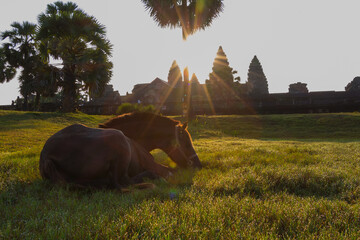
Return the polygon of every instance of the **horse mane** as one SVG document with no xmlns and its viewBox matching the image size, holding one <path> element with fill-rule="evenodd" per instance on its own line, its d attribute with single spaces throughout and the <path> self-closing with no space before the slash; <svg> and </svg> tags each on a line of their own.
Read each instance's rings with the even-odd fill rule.
<svg viewBox="0 0 360 240">
<path fill-rule="evenodd" d="M 167 117 L 166 117 L 152 113 L 144 112 L 131 112 L 133 113 L 129 113 L 121 115 L 120 115 L 109 120 L 102 124 L 98 124 L 100 128 L 112 128 L 118 125 L 122 125 L 130 123 L 134 123 L 138 122 L 148 124 L 152 126 L 163 126 L 161 127 L 168 126 L 172 126 L 172 127 L 177 125 L 181 122 Z"/>
</svg>

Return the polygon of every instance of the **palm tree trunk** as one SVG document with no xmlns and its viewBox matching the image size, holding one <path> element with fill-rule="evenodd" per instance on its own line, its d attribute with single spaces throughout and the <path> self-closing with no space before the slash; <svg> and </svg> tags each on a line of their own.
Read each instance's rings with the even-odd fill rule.
<svg viewBox="0 0 360 240">
<path fill-rule="evenodd" d="M 40 99 L 40 93 L 38 92 L 36 92 L 35 101 L 34 106 L 34 110 L 39 111 L 40 109 L 39 103 Z"/>
<path fill-rule="evenodd" d="M 26 93 L 24 96 L 24 102 L 22 107 L 23 111 L 27 111 L 28 109 L 28 96 Z"/>
<path fill-rule="evenodd" d="M 182 32 L 183 40 L 186 40 L 188 35 L 189 35 L 188 30 L 189 30 L 188 26 L 188 22 L 187 5 L 187 0 L 182 0 L 182 4 L 180 8 L 180 12 L 181 16 L 179 16 L 182 22 L 183 22 L 182 27 Z"/>
<path fill-rule="evenodd" d="M 63 91 L 63 112 L 75 112 L 76 94 L 76 80 L 75 76 L 74 71 L 71 71 L 75 68 L 73 67 L 65 67 L 65 71 Z"/>
</svg>

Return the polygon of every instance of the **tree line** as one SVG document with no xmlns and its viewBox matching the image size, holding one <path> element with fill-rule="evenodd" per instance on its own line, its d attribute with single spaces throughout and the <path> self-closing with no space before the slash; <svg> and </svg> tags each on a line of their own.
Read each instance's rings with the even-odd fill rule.
<svg viewBox="0 0 360 240">
<path fill-rule="evenodd" d="M 106 37 L 105 26 L 99 23 L 96 18 L 87 14 L 74 3 L 58 1 L 52 4 L 48 4 L 45 12 L 38 15 L 38 23 L 36 24 L 25 21 L 21 23 L 13 22 L 10 29 L 1 33 L 2 44 L 0 48 L 0 83 L 8 82 L 14 79 L 17 73 L 20 84 L 20 93 L 24 99 L 24 110 L 27 110 L 28 98 L 31 94 L 35 94 L 35 105 L 39 104 L 40 97 L 54 96 L 57 92 L 61 96 L 62 108 L 63 112 L 70 112 L 75 110 L 82 91 L 87 91 L 91 97 L 100 95 L 111 78 L 113 65 L 109 59 L 112 51 L 112 45 Z"/>
</svg>

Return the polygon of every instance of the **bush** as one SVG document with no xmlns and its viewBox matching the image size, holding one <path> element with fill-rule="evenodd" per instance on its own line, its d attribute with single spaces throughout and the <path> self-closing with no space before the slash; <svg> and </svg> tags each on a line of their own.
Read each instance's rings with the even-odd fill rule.
<svg viewBox="0 0 360 240">
<path fill-rule="evenodd" d="M 144 106 L 141 106 L 141 107 L 140 111 L 145 112 L 147 112 L 154 113 L 156 109 L 155 108 L 153 105 L 148 105 Z"/>
<path fill-rule="evenodd" d="M 122 104 L 118 107 L 118 108 L 116 112 L 118 114 L 122 114 L 131 112 L 135 111 L 135 107 L 136 105 L 129 103 L 124 103 Z"/>
<path fill-rule="evenodd" d="M 155 112 L 155 107 L 152 105 L 148 105 L 144 106 L 140 104 L 138 104 L 124 103 L 120 105 L 117 110 L 116 113 L 120 115 L 121 114 L 123 114 L 133 112 Z"/>
</svg>

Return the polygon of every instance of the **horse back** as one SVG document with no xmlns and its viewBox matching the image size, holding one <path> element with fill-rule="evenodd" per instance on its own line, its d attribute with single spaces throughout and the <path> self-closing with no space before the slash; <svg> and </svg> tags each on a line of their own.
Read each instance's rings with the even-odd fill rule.
<svg viewBox="0 0 360 240">
<path fill-rule="evenodd" d="M 101 129 L 89 128 L 83 125 L 75 124 L 61 130 L 49 138 L 45 144 L 40 157 L 40 172 L 42 177 L 53 181 L 66 182 L 85 181 L 106 178 L 111 168 L 115 165 L 120 168 L 125 168 L 129 165 L 131 157 L 131 146 L 126 136 L 121 131 L 112 129 Z M 117 166 L 120 164 L 124 166 Z"/>
</svg>

